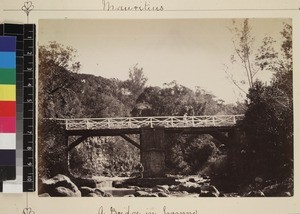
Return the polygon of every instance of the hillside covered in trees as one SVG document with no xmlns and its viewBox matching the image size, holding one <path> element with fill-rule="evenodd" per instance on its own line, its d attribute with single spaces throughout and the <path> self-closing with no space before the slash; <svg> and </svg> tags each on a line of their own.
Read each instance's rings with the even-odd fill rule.
<svg viewBox="0 0 300 214">
<path fill-rule="evenodd" d="M 292 45 L 291 26 L 285 25 L 281 33 L 284 39 L 280 51 L 276 51 L 271 47 L 274 42 L 271 38 L 266 38 L 262 44 L 252 63 L 264 72 L 273 72 L 273 78 L 270 84 L 266 85 L 256 80 L 250 75 L 247 97 L 244 103 L 226 104 L 212 94 L 198 87 L 194 90 L 186 87 L 175 81 L 167 83 L 162 87 L 147 85 L 147 78 L 144 74 L 142 67 L 137 64 L 128 70 L 128 80 L 111 79 L 81 73 L 81 65 L 76 59 L 76 50 L 71 47 L 67 47 L 56 42 L 51 42 L 48 46 L 39 46 L 39 88 L 38 121 L 39 177 L 49 178 L 59 174 L 67 174 L 68 169 L 73 175 L 84 176 L 91 175 L 112 176 L 129 176 L 139 161 L 139 150 L 120 137 L 94 137 L 88 139 L 73 150 L 70 155 L 70 169 L 67 168 L 66 145 L 66 139 L 62 128 L 50 118 L 103 118 L 107 117 L 183 115 L 203 115 L 246 114 L 240 126 L 243 133 L 239 148 L 239 157 L 240 173 L 236 185 L 251 188 L 257 188 L 255 181 L 258 177 L 264 181 L 260 188 L 273 184 L 282 184 L 284 189 L 292 194 L 293 186 L 293 110 L 292 75 Z M 187 135 L 174 134 L 166 136 L 166 159 L 167 173 L 186 175 L 196 174 L 210 176 L 223 186 L 221 180 L 227 182 L 229 177 L 228 173 L 227 148 L 209 135 Z M 248 63 L 250 52 L 244 37 L 238 40 L 241 49 L 237 49 L 237 53 L 241 60 Z M 138 143 L 138 136 L 134 136 Z"/>
</svg>

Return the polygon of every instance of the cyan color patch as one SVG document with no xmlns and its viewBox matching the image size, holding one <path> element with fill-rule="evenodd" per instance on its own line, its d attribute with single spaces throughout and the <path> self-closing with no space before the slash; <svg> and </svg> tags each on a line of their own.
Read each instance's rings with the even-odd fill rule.
<svg viewBox="0 0 300 214">
<path fill-rule="evenodd" d="M 0 52 L 0 68 L 16 68 L 16 52 Z"/>
</svg>

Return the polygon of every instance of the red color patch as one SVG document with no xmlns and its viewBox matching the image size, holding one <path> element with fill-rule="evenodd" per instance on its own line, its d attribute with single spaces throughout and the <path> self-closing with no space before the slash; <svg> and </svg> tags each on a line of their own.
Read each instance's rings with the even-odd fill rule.
<svg viewBox="0 0 300 214">
<path fill-rule="evenodd" d="M 15 117 L 16 115 L 16 101 L 0 101 L 0 117 Z"/>
</svg>

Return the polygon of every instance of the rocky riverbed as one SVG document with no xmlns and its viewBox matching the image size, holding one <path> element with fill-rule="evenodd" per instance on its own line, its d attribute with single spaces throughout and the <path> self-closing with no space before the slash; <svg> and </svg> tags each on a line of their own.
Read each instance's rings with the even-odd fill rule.
<svg viewBox="0 0 300 214">
<path fill-rule="evenodd" d="M 274 196 L 291 196 L 291 193 L 283 190 L 281 185 L 273 185 L 266 187 L 261 190 L 251 190 L 247 191 L 243 194 L 233 193 L 224 193 L 220 191 L 214 186 L 210 184 L 210 177 L 205 178 L 197 176 L 175 177 L 165 179 L 147 179 L 116 177 L 101 177 L 81 178 L 69 177 L 59 174 L 54 177 L 49 179 L 39 179 L 39 196 L 44 197 L 229 197 L 248 196 L 253 197 Z"/>
</svg>

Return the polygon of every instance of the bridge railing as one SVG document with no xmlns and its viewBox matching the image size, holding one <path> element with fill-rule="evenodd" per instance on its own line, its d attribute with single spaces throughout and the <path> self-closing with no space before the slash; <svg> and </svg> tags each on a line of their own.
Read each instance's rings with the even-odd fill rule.
<svg viewBox="0 0 300 214">
<path fill-rule="evenodd" d="M 235 125 L 237 121 L 242 119 L 245 115 L 216 115 L 212 116 L 168 116 L 146 117 L 128 117 L 106 118 L 91 118 L 69 119 L 54 119 L 65 125 L 66 130 L 85 130 L 108 129 L 119 129 L 138 128 L 146 126 L 154 127 L 155 126 L 163 126 L 167 128 L 192 127 L 212 127 L 231 126 Z"/>
</svg>

